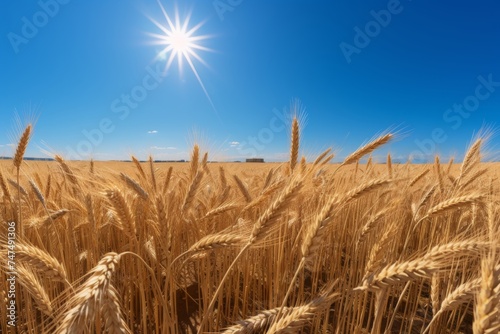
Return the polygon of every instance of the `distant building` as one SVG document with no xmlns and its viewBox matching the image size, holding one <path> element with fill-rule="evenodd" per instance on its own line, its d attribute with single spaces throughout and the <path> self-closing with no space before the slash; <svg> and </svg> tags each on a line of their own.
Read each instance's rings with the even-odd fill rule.
<svg viewBox="0 0 500 334">
<path fill-rule="evenodd" d="M 246 159 L 246 162 L 254 162 L 263 163 L 264 161 L 264 159 L 262 158 L 250 158 Z"/>
</svg>

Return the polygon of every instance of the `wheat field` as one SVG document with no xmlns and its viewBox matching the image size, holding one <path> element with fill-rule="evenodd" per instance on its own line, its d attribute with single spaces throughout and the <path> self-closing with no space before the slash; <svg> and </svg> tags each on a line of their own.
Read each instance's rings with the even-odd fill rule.
<svg viewBox="0 0 500 334">
<path fill-rule="evenodd" d="M 462 163 L 435 160 L 434 164 L 393 164 L 389 155 L 385 164 L 374 164 L 369 154 L 394 138 L 391 134 L 383 135 L 348 155 L 342 163 L 330 163 L 334 155 L 328 150 L 311 162 L 299 157 L 299 127 L 296 119 L 292 124 L 289 162 L 278 164 L 209 163 L 209 154 L 194 144 L 189 163 L 140 162 L 132 156 L 132 162 L 66 161 L 58 155 L 53 162 L 22 161 L 32 130 L 29 125 L 21 136 L 12 160 L 0 161 L 0 249 L 2 262 L 0 297 L 8 306 L 10 302 L 12 259 L 15 264 L 15 328 L 9 326 L 9 309 L 0 307 L 0 333 L 152 333 L 497 333 L 500 327 L 499 307 L 500 263 L 497 248 L 499 244 L 498 164 L 481 162 L 482 137 L 472 142 Z M 9 247 L 9 234 L 15 226 L 15 248 Z"/>
</svg>

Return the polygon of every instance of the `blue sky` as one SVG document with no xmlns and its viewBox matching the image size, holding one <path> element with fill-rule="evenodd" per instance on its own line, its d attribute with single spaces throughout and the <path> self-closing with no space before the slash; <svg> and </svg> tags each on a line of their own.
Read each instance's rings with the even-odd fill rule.
<svg viewBox="0 0 500 334">
<path fill-rule="evenodd" d="M 485 126 L 496 128 L 500 117 L 500 38 L 499 2 L 492 0 L 466 1 L 391 0 L 387 1 L 290 1 L 233 0 L 160 2 L 174 22 L 176 7 L 181 21 L 191 12 L 188 29 L 204 22 L 192 35 L 210 36 L 195 43 L 213 51 L 196 50 L 206 65 L 191 57 L 207 95 L 186 60 L 180 73 L 176 58 L 168 70 L 164 71 L 168 57 L 156 57 L 164 46 L 154 44 L 153 34 L 165 34 L 150 19 L 169 27 L 158 2 L 153 0 L 105 1 L 49 0 L 31 1 L 3 0 L 0 5 L 1 100 L 0 155 L 11 155 L 16 136 L 15 113 L 25 120 L 29 114 L 38 116 L 35 131 L 27 155 L 43 157 L 45 151 L 61 154 L 70 159 L 125 159 L 133 154 L 143 159 L 150 153 L 157 159 L 187 159 L 193 142 L 199 142 L 216 160 L 240 160 L 254 155 L 269 160 L 286 160 L 289 132 L 289 110 L 292 99 L 300 99 L 303 106 L 302 154 L 311 159 L 322 150 L 332 146 L 341 158 L 384 130 L 398 130 L 401 138 L 375 154 L 381 156 L 389 152 L 399 159 L 426 159 L 436 154 L 460 158 L 475 133 Z M 497 147 L 498 139 L 492 138 L 491 149 Z"/>
</svg>

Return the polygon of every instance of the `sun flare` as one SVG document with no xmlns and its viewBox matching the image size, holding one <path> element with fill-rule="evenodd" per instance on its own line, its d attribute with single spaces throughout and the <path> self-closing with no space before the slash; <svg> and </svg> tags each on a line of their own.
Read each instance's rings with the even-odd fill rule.
<svg viewBox="0 0 500 334">
<path fill-rule="evenodd" d="M 162 47 L 161 51 L 156 55 L 155 60 L 166 60 L 165 68 L 165 72 L 169 70 L 175 59 L 177 60 L 179 72 L 182 76 L 184 61 L 188 64 L 213 108 L 215 111 L 215 107 L 207 91 L 195 66 L 194 61 L 196 60 L 204 65 L 208 67 L 207 63 L 203 59 L 198 53 L 200 51 L 214 51 L 200 44 L 200 41 L 210 38 L 210 35 L 198 35 L 197 33 L 203 24 L 203 21 L 191 27 L 189 25 L 191 17 L 190 12 L 182 21 L 176 8 L 175 13 L 174 20 L 172 20 L 159 0 L 158 2 L 167 23 L 162 24 L 151 18 L 150 19 L 162 32 L 149 34 L 156 39 L 152 42 Z"/>
</svg>

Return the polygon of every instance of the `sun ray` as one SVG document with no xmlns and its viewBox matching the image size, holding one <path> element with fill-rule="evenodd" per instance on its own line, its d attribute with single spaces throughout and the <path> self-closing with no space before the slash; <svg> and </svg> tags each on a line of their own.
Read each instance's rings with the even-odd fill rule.
<svg viewBox="0 0 500 334">
<path fill-rule="evenodd" d="M 173 20 L 168 14 L 161 2 L 157 0 L 167 24 L 162 24 L 152 18 L 149 18 L 153 24 L 159 28 L 162 33 L 149 33 L 154 39 L 153 44 L 164 46 L 156 55 L 155 60 L 166 59 L 164 72 L 168 71 L 175 60 L 177 60 L 179 75 L 183 76 L 183 64 L 187 63 L 195 76 L 214 111 L 217 115 L 217 111 L 211 98 L 197 70 L 193 60 L 195 60 L 208 67 L 208 65 L 198 53 L 198 51 L 206 51 L 210 52 L 214 50 L 199 44 L 199 42 L 211 38 L 211 35 L 194 35 L 201 28 L 204 23 L 203 21 L 189 28 L 192 13 L 191 11 L 181 20 L 177 6 L 175 9 Z"/>
<path fill-rule="evenodd" d="M 217 113 L 215 106 L 212 101 L 211 97 L 209 96 L 208 92 L 205 87 L 194 65 L 189 57 L 186 57 L 186 60 L 189 64 L 198 81 L 211 105 L 215 112 Z"/>
</svg>

